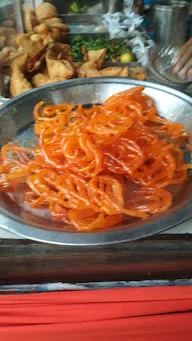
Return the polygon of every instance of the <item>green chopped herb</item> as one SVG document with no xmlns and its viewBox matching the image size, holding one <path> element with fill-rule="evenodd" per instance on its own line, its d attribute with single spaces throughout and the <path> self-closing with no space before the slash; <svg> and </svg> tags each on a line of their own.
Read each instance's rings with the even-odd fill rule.
<svg viewBox="0 0 192 341">
<path fill-rule="evenodd" d="M 79 35 L 74 38 L 71 43 L 71 49 L 74 62 L 83 61 L 82 48 L 85 45 L 88 50 L 97 50 L 105 48 L 107 49 L 107 51 L 105 59 L 107 61 L 118 61 L 120 57 L 122 54 L 130 52 L 130 51 L 125 42 L 124 39 L 120 39 L 108 40 L 100 38 L 95 39 L 91 38 L 87 38 L 82 35 Z"/>
</svg>

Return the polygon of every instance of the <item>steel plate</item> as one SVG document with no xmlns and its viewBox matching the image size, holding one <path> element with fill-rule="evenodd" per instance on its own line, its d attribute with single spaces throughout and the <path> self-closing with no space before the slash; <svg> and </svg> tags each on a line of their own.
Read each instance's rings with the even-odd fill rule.
<svg viewBox="0 0 192 341">
<path fill-rule="evenodd" d="M 160 114 L 169 120 L 176 122 L 180 122 L 184 124 L 190 136 L 192 136 L 192 98 L 189 96 L 178 91 L 165 86 L 146 82 L 142 82 L 120 78 L 96 78 L 92 79 L 78 79 L 70 81 L 66 81 L 35 89 L 11 100 L 0 109 L 0 146 L 16 138 L 24 145 L 32 145 L 34 141 L 33 133 L 30 127 L 33 121 L 33 109 L 35 104 L 40 101 L 44 100 L 46 104 L 56 104 L 65 102 L 79 104 L 84 104 L 101 103 L 108 97 L 117 92 L 139 85 L 145 85 L 145 92 L 155 99 Z M 52 222 L 47 219 L 38 217 L 31 212 L 24 211 L 10 201 L 4 193 L 0 193 L 0 226 L 6 230 L 21 236 L 38 241 L 57 244 L 74 245 L 97 245 L 117 243 L 142 238 L 163 231 L 176 225 L 192 217 L 192 194 L 191 179 L 190 175 L 188 181 L 178 188 L 174 195 L 174 202 L 172 207 L 166 212 L 144 221 L 137 219 L 128 220 L 112 228 L 104 230 L 99 230 L 87 233 L 80 233 L 73 229 L 58 223 Z M 187 154 L 187 161 L 191 163 L 191 155 Z"/>
</svg>

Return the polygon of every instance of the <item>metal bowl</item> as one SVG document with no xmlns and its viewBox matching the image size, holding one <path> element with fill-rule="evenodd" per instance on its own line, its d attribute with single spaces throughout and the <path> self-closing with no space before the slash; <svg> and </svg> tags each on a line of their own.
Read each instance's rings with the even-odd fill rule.
<svg viewBox="0 0 192 341">
<path fill-rule="evenodd" d="M 162 47 L 160 46 L 155 48 L 151 48 L 149 51 L 149 66 L 154 74 L 156 73 L 157 77 L 161 78 L 161 82 L 165 84 L 181 90 L 182 90 L 188 87 L 192 82 L 192 80 L 183 80 L 179 79 L 176 75 L 172 75 L 171 73 L 172 63 L 176 54 L 177 50 L 176 48 L 172 47 Z"/>
<path fill-rule="evenodd" d="M 33 90 L 23 95 L 11 100 L 0 109 L 0 146 L 16 138 L 24 145 L 30 146 L 33 140 L 33 130 L 28 129 L 33 121 L 33 109 L 35 104 L 43 99 L 46 104 L 56 104 L 65 102 L 79 104 L 84 104 L 101 103 L 108 97 L 117 92 L 139 85 L 145 86 L 145 92 L 154 98 L 160 114 L 169 120 L 183 123 L 192 137 L 192 98 L 180 92 L 164 86 L 147 82 L 142 82 L 120 78 L 96 78 L 92 79 L 79 79 L 70 81 L 66 81 Z M 190 175 L 187 182 L 177 188 L 174 197 L 173 206 L 166 212 L 144 221 L 137 219 L 128 219 L 122 223 L 111 228 L 98 230 L 87 233 L 80 233 L 68 226 L 41 218 L 16 206 L 2 191 L 0 194 L 0 226 L 6 230 L 27 238 L 39 241 L 57 244 L 74 245 L 94 245 L 109 244 L 142 238 L 163 231 L 176 225 L 192 217 L 192 185 Z M 191 154 L 188 154 L 186 162 L 191 162 Z"/>
</svg>

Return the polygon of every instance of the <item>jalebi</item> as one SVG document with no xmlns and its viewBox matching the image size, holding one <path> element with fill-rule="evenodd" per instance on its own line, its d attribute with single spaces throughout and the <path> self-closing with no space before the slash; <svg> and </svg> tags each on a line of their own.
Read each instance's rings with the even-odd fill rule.
<svg viewBox="0 0 192 341">
<path fill-rule="evenodd" d="M 169 209 L 172 204 L 172 196 L 168 186 L 180 184 L 186 180 L 191 164 L 184 164 L 183 143 L 188 144 L 187 136 L 182 125 L 173 123 L 159 116 L 153 99 L 143 93 L 144 87 L 137 87 L 116 94 L 110 97 L 101 105 L 94 105 L 90 108 L 85 108 L 81 105 L 77 106 L 69 104 L 46 105 L 42 101 L 36 105 L 34 111 L 35 126 L 34 130 L 38 140 L 36 147 L 32 150 L 10 143 L 2 147 L 0 157 L 0 191 L 15 192 L 20 184 L 25 183 L 24 201 L 27 205 L 36 209 L 47 208 L 54 219 L 62 221 L 74 227 L 79 231 L 88 231 L 101 228 L 108 228 L 123 221 L 126 216 L 145 219 L 149 216 L 158 214 Z"/>
</svg>

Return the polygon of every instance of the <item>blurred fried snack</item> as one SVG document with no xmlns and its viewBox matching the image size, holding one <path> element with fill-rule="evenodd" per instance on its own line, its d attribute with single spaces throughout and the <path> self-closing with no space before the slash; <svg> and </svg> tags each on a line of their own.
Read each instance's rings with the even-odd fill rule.
<svg viewBox="0 0 192 341">
<path fill-rule="evenodd" d="M 82 47 L 82 52 L 84 56 L 84 61 L 88 62 L 89 61 L 94 61 L 96 64 L 98 70 L 99 68 L 99 70 L 103 67 L 105 59 L 106 52 L 107 52 L 106 48 L 105 48 L 98 50 L 89 50 L 89 52 L 85 46 Z"/>
<path fill-rule="evenodd" d="M 47 47 L 46 45 L 42 45 L 41 49 L 35 51 L 33 55 L 30 56 L 30 58 L 28 58 L 26 65 L 26 70 L 28 74 L 33 74 L 41 69 L 45 62 L 45 55 Z"/>
<path fill-rule="evenodd" d="M 37 87 L 52 83 L 52 81 L 49 77 L 47 73 L 39 73 L 33 76 L 31 81 L 34 87 Z"/>
<path fill-rule="evenodd" d="M 8 28 L 5 28 L 5 30 L 4 34 L 7 36 L 13 34 L 17 34 L 17 32 L 14 28 L 10 27 L 6 27 Z"/>
<path fill-rule="evenodd" d="M 127 77 L 129 76 L 129 72 L 128 67 L 120 68 L 122 67 L 111 67 L 100 70 L 98 70 L 97 62 L 93 60 L 84 63 L 81 65 L 80 66 L 77 71 L 79 79 L 80 78 L 99 77 Z"/>
<path fill-rule="evenodd" d="M 38 21 L 34 12 L 26 5 L 22 5 L 23 17 L 24 27 L 26 32 L 30 34 L 33 33 L 34 28 L 38 25 Z"/>
<path fill-rule="evenodd" d="M 14 27 L 9 26 L 3 26 L 3 24 L 6 25 L 7 22 L 7 25 L 12 25 L 14 26 L 14 22 L 12 20 L 8 20 L 6 21 L 1 23 L 2 26 L 0 26 L 0 49 L 1 49 L 5 46 L 17 47 L 16 46 L 17 33 Z"/>
<path fill-rule="evenodd" d="M 147 79 L 147 75 L 144 69 L 140 67 L 134 66 L 136 67 L 131 68 L 131 77 L 142 81 Z"/>
<path fill-rule="evenodd" d="M 88 60 L 91 61 L 95 61 L 97 65 L 97 68 L 100 69 L 103 67 L 105 59 L 106 52 L 106 48 L 98 50 L 89 50 L 88 53 Z"/>
<path fill-rule="evenodd" d="M 14 20 L 6 20 L 2 22 L 1 23 L 2 26 L 7 28 L 7 27 L 11 28 L 14 27 L 15 23 Z"/>
<path fill-rule="evenodd" d="M 100 71 L 92 69 L 88 69 L 86 74 L 86 78 L 90 78 L 101 77 L 100 72 Z"/>
<path fill-rule="evenodd" d="M 12 72 L 10 83 L 10 92 L 12 96 L 16 96 L 21 94 L 24 92 L 28 91 L 32 89 L 32 85 L 30 83 L 26 78 L 23 73 L 18 69 L 20 68 L 14 68 L 14 70 Z"/>
<path fill-rule="evenodd" d="M 2 35 L 0 35 L 0 50 L 2 50 L 5 45 L 6 37 Z"/>
<path fill-rule="evenodd" d="M 28 59 L 25 66 L 25 71 L 30 74 L 39 71 L 45 60 L 45 54 L 47 47 L 47 45 L 43 44 L 43 43 L 40 37 L 37 41 L 32 40 L 35 38 L 32 36 L 30 37 L 29 35 L 25 34 L 20 34 L 17 38 L 18 51 L 19 53 L 23 53 L 28 55 Z"/>
<path fill-rule="evenodd" d="M 61 40 L 61 31 L 57 28 L 52 28 L 51 36 L 53 40 L 53 41 L 58 42 L 62 41 Z"/>
<path fill-rule="evenodd" d="M 22 93 L 32 89 L 32 86 L 25 76 L 24 74 L 25 66 L 27 61 L 28 55 L 26 54 L 22 54 L 18 56 L 12 61 L 11 67 L 12 73 L 11 72 L 10 87 L 10 92 L 12 96 L 16 96 Z"/>
<path fill-rule="evenodd" d="M 22 33 L 23 34 L 19 34 L 17 38 L 18 52 L 27 53 L 28 53 L 29 56 L 34 55 L 37 49 L 38 50 L 42 48 L 42 42 L 35 42 L 32 40 L 31 40 L 29 35 Z"/>
<path fill-rule="evenodd" d="M 5 66 L 9 66 L 17 54 L 17 52 L 16 48 L 12 47 L 4 47 L 0 53 L 0 65 Z"/>
<path fill-rule="evenodd" d="M 4 35 L 6 30 L 5 27 L 0 26 L 0 35 Z"/>
<path fill-rule="evenodd" d="M 26 53 L 20 53 L 19 55 L 18 53 L 12 61 L 11 65 L 11 69 L 12 71 L 17 68 L 21 71 L 24 72 L 25 70 L 26 65 L 28 57 L 28 54 Z"/>
<path fill-rule="evenodd" d="M 40 23 L 47 19 L 49 19 L 54 18 L 58 16 L 58 14 L 57 10 L 55 6 L 47 2 L 44 2 L 37 6 L 37 7 L 35 11 L 36 15 L 37 18 Z"/>
<path fill-rule="evenodd" d="M 34 28 L 34 32 L 40 36 L 44 43 L 45 44 L 49 43 L 53 43 L 57 41 L 60 41 L 60 30 L 58 29 L 52 29 L 48 24 L 44 23 L 42 23 Z"/>
<path fill-rule="evenodd" d="M 88 51 L 86 46 L 84 46 L 86 45 L 82 46 L 82 50 L 83 60 L 84 62 L 88 62 L 89 61 L 88 58 Z"/>
<path fill-rule="evenodd" d="M 41 36 L 41 35 L 35 33 L 36 34 L 33 34 L 29 37 L 31 38 L 29 39 L 35 43 L 39 43 L 43 44 L 43 40 Z"/>
<path fill-rule="evenodd" d="M 52 38 L 56 41 L 63 41 L 66 37 L 68 32 L 70 31 L 68 26 L 65 24 L 64 24 L 62 20 L 58 18 L 53 18 L 46 20 L 44 23 L 49 26 L 50 29 L 52 33 Z"/>
<path fill-rule="evenodd" d="M 44 22 L 51 27 L 55 24 L 63 24 L 63 20 L 62 19 L 57 17 L 52 17 L 54 18 L 46 19 Z"/>
<path fill-rule="evenodd" d="M 128 67 L 120 68 L 122 67 L 109 67 L 107 68 L 106 68 L 100 71 L 100 76 L 103 77 L 127 77 L 129 76 L 129 72 Z"/>
<path fill-rule="evenodd" d="M 35 12 L 25 5 L 22 6 L 24 17 L 25 29 L 28 34 L 17 34 L 15 29 L 14 18 L 4 22 L 0 28 L 0 47 L 2 50 L 0 53 L 0 64 L 3 68 L 3 72 L 10 75 L 10 90 L 12 97 L 36 87 L 77 77 L 81 78 L 98 77 L 127 77 L 132 75 L 128 67 L 112 67 L 104 68 L 106 49 L 94 50 L 88 50 L 84 45 L 82 51 L 84 58 L 84 62 L 73 63 L 70 45 L 61 43 L 62 38 L 64 38 L 69 31 L 68 26 L 63 23 L 62 19 L 58 18 L 58 14 L 55 6 L 49 3 L 45 2 L 38 6 Z M 141 79 L 146 79 L 143 69 L 135 68 L 135 77 Z"/>
<path fill-rule="evenodd" d="M 99 77 L 99 71 L 97 70 L 97 66 L 95 61 L 89 61 L 84 63 L 79 67 L 78 71 L 77 69 L 78 77 L 79 78 L 86 78 L 91 77 L 90 75 L 91 73 L 92 77 L 96 77 L 96 76 Z M 93 75 L 94 73 L 94 76 Z"/>
<path fill-rule="evenodd" d="M 58 43 L 54 43 L 56 44 L 53 44 L 51 49 L 52 51 L 58 59 L 66 59 L 72 62 L 72 57 L 70 45 L 66 44 Z"/>
<path fill-rule="evenodd" d="M 77 74 L 78 74 L 78 71 L 83 64 L 83 62 L 73 62 L 73 65 L 75 69 Z"/>
<path fill-rule="evenodd" d="M 27 70 L 25 71 L 29 72 L 33 72 L 34 70 L 34 64 L 37 63 L 40 67 L 42 63 L 45 58 L 45 53 L 47 46 L 47 45 L 42 42 L 41 38 L 39 38 L 37 42 L 32 39 L 35 37 L 24 34 L 20 34 L 17 38 L 18 51 L 22 53 L 27 53 L 28 55 Z M 39 66 L 35 67 L 35 70 L 39 70 Z"/>
<path fill-rule="evenodd" d="M 50 23 L 50 20 L 48 24 L 47 21 L 48 23 L 48 20 L 44 22 L 46 23 L 52 28 L 58 28 L 60 31 L 65 32 L 69 32 L 69 27 L 65 24 L 62 22 L 60 22 Z"/>
<path fill-rule="evenodd" d="M 58 18 L 57 8 L 51 4 L 47 2 L 43 2 L 39 6 L 38 5 L 34 13 L 27 5 L 22 5 L 24 25 L 25 29 L 25 32 L 29 34 L 36 33 L 41 35 L 43 39 L 44 43 L 52 43 L 57 41 L 59 42 L 64 39 L 69 31 L 69 29 L 67 25 L 63 23 L 62 19 Z"/>
<path fill-rule="evenodd" d="M 17 45 L 17 36 L 19 35 L 15 34 L 11 34 L 7 35 L 5 43 L 6 46 L 15 47 L 16 49 Z"/>
<path fill-rule="evenodd" d="M 50 31 L 49 27 L 46 23 L 42 23 L 38 25 L 34 28 L 34 33 L 38 34 L 43 37 L 50 33 Z"/>
<path fill-rule="evenodd" d="M 50 50 L 49 49 L 46 53 L 46 63 L 49 77 L 52 81 L 57 82 L 64 80 L 67 80 L 73 78 L 75 74 L 75 69 L 73 65 L 69 60 L 65 59 L 58 59 L 58 56 Z"/>
<path fill-rule="evenodd" d="M 44 63 L 45 59 L 45 54 L 47 47 L 47 45 L 43 44 L 43 42 L 39 36 L 36 40 L 34 36 L 30 36 L 26 34 L 19 34 L 17 38 L 18 54 L 27 54 L 28 58 L 25 65 L 25 72 L 29 74 L 33 74 L 34 72 L 38 72 Z"/>
</svg>

